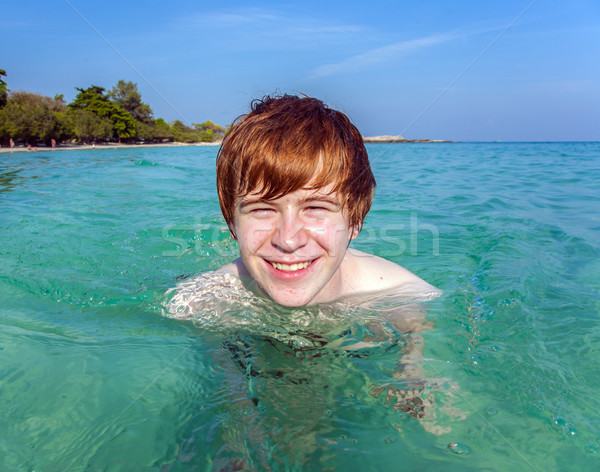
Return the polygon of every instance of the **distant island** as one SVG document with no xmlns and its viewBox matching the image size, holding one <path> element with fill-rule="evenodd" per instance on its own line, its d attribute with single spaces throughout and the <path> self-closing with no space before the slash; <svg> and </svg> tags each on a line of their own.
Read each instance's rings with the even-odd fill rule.
<svg viewBox="0 0 600 472">
<path fill-rule="evenodd" d="M 442 140 L 438 140 L 420 139 L 416 140 L 412 139 L 406 139 L 400 135 L 392 136 L 394 135 L 381 135 L 377 136 L 363 137 L 363 141 L 366 143 L 450 143 L 453 141 Z"/>
<path fill-rule="evenodd" d="M 143 101 L 136 83 L 122 79 L 109 91 L 99 86 L 92 85 L 86 88 L 75 87 L 78 93 L 72 103 L 66 103 L 63 94 L 56 94 L 54 98 L 26 91 L 9 91 L 3 77 L 7 75 L 5 70 L 0 69 L 0 145 L 11 149 L 23 147 L 34 150 L 39 146 L 55 148 L 61 146 L 84 145 L 107 145 L 124 144 L 128 145 L 178 143 L 213 143 L 220 142 L 229 130 L 211 121 L 188 125 L 179 120 L 168 123 L 163 118 L 155 118 L 151 107 Z"/>
</svg>

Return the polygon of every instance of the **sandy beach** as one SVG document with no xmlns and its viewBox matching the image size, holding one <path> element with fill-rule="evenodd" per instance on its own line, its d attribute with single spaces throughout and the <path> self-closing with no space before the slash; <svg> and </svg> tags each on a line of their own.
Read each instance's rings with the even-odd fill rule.
<svg viewBox="0 0 600 472">
<path fill-rule="evenodd" d="M 147 148 L 156 147 L 170 147 L 193 146 L 220 146 L 222 141 L 212 142 L 188 143 L 175 142 L 155 144 L 117 144 L 113 143 L 109 144 L 83 145 L 67 145 L 69 144 L 58 145 L 53 149 L 46 146 L 42 146 L 29 150 L 24 146 L 16 146 L 12 149 L 7 147 L 0 147 L 0 153 L 32 152 L 61 151 L 101 149 Z M 416 140 L 412 140 L 406 139 L 400 136 L 391 136 L 386 135 L 382 136 L 363 137 L 365 143 L 447 143 L 453 141 L 435 140 L 424 139 Z"/>
<path fill-rule="evenodd" d="M 109 144 L 83 145 L 58 145 L 54 148 L 42 146 L 28 150 L 26 146 L 16 146 L 12 149 L 8 147 L 0 147 L 0 153 L 34 152 L 45 152 L 83 150 L 90 150 L 135 148 L 168 147 L 197 146 L 220 146 L 221 141 L 216 142 L 184 143 L 175 142 L 156 144 L 117 144 L 113 143 Z"/>
</svg>

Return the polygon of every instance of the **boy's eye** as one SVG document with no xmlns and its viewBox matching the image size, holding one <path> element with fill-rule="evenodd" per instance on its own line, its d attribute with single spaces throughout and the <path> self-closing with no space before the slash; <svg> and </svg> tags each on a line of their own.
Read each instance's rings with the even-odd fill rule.
<svg viewBox="0 0 600 472">
<path fill-rule="evenodd" d="M 312 211 L 318 211 L 316 212 L 323 211 L 329 211 L 329 208 L 324 206 L 311 206 L 307 207 L 307 210 Z"/>
</svg>

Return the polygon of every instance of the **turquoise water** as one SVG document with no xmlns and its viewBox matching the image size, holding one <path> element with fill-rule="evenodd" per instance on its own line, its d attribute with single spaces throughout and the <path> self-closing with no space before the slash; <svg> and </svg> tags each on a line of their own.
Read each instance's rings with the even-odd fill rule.
<svg viewBox="0 0 600 472">
<path fill-rule="evenodd" d="M 445 295 L 418 307 L 432 324 L 412 340 L 422 344 L 421 379 L 413 385 L 424 400 L 424 418 L 397 408 L 392 386 L 409 391 L 412 384 L 395 383 L 391 375 L 412 336 L 384 325 L 385 336 L 375 334 L 362 319 L 383 323 L 377 308 L 357 308 L 327 317 L 327 332 L 359 341 L 381 340 L 355 352 L 324 347 L 316 325 L 302 331 L 303 346 L 288 338 L 291 324 L 307 322 L 323 313 L 317 309 L 288 310 L 265 305 L 238 314 L 265 320 L 265 326 L 171 319 L 164 314 L 165 292 L 187 276 L 216 268 L 236 257 L 236 248 L 229 238 L 216 199 L 214 164 L 216 147 L 191 147 L 0 154 L 0 471 L 355 470 L 459 471 L 597 470 L 600 466 L 600 353 L 600 218 L 597 208 L 600 195 L 600 143 L 375 144 L 368 147 L 378 184 L 374 206 L 354 247 L 392 259 L 443 290 Z"/>
</svg>

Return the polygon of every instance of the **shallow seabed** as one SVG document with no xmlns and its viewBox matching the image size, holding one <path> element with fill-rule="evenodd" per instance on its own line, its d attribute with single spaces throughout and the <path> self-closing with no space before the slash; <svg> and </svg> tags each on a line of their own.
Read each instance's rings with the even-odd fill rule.
<svg viewBox="0 0 600 472">
<path fill-rule="evenodd" d="M 4 154 L 0 159 L 0 457 L 1 471 L 382 470 L 506 471 L 593 470 L 600 469 L 600 348 L 600 218 L 597 208 L 600 195 L 600 143 L 467 143 L 463 144 L 375 144 L 368 147 L 378 184 L 374 206 L 354 247 L 394 260 L 444 291 L 435 301 L 398 302 L 398 307 L 425 314 L 429 323 L 419 335 L 403 332 L 386 322 L 389 305 L 343 306 L 291 310 L 246 302 L 196 319 L 171 319 L 164 314 L 165 292 L 191 275 L 215 269 L 237 256 L 220 215 L 214 181 L 215 148 L 132 149 Z M 424 356 L 407 361 L 419 376 L 395 375 L 410 344 L 421 344 Z M 407 408 L 407 399 L 420 397 L 414 409 Z"/>
</svg>

